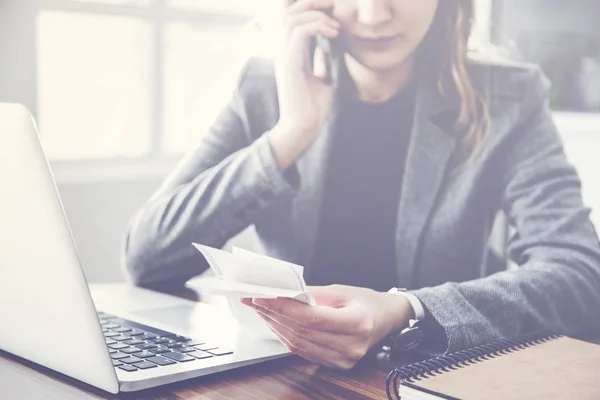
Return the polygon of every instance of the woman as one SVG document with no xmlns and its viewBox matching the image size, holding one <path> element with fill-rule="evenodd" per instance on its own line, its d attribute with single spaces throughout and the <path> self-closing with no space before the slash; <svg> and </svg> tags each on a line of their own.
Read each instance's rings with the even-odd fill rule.
<svg viewBox="0 0 600 400">
<path fill-rule="evenodd" d="M 474 0 L 303 0 L 287 2 L 285 47 L 274 64 L 256 58 L 247 63 L 230 102 L 197 147 L 133 219 L 126 241 L 126 265 L 135 283 L 147 286 L 166 281 L 183 282 L 206 269 L 190 242 L 218 247 L 252 224 L 267 254 L 305 266 L 306 278 L 319 305 L 311 307 L 287 299 L 242 301 L 260 314 L 285 345 L 310 361 L 335 368 L 350 368 L 371 349 L 383 343 L 394 343 L 402 350 L 408 336 L 418 332 L 420 350 L 434 352 L 452 351 L 543 328 L 571 335 L 600 327 L 600 244 L 581 199 L 579 178 L 567 161 L 546 102 L 547 85 L 538 69 L 525 65 L 476 62 L 466 55 L 474 11 Z M 502 209 L 517 232 L 510 242 L 510 255 L 520 268 L 482 277 L 480 273 L 494 216 Z M 332 39 L 337 50 L 337 85 L 325 84 L 321 62 L 311 69 L 310 43 L 317 33 Z M 386 293 L 395 286 L 411 289 L 403 293 Z M 408 331 L 411 317 L 419 320 Z"/>
</svg>

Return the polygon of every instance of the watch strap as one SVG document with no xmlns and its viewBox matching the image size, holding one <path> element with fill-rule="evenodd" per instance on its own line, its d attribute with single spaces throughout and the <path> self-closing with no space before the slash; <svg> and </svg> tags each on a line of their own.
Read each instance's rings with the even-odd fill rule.
<svg viewBox="0 0 600 400">
<path fill-rule="evenodd" d="M 388 291 L 388 293 L 393 293 L 401 295 L 405 297 L 409 302 L 412 308 L 415 315 L 415 319 L 419 321 L 423 321 L 425 317 L 425 310 L 423 305 L 418 297 L 406 289 L 398 288 L 393 288 Z"/>
</svg>

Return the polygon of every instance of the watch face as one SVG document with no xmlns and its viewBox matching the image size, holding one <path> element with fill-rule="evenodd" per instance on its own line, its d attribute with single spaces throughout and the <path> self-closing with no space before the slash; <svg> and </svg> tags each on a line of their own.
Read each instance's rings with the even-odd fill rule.
<svg viewBox="0 0 600 400">
<path fill-rule="evenodd" d="M 417 326 L 412 328 L 408 328 L 403 331 L 395 337 L 392 346 L 394 351 L 407 351 L 411 350 L 415 348 L 422 342 L 423 338 L 423 333 Z"/>
</svg>

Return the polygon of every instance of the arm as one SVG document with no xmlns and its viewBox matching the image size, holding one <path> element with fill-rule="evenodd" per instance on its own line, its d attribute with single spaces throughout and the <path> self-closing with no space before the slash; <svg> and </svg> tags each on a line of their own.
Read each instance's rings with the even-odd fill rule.
<svg viewBox="0 0 600 400">
<path fill-rule="evenodd" d="M 547 91 L 541 83 L 541 74 L 537 73 L 526 100 L 520 125 L 510 134 L 511 150 L 507 162 L 504 190 L 504 209 L 517 233 L 510 242 L 510 255 L 520 267 L 516 270 L 502 272 L 486 278 L 463 283 L 449 283 L 438 287 L 421 289 L 414 291 L 445 332 L 448 344 L 446 351 L 452 351 L 539 329 L 549 329 L 561 334 L 576 334 L 600 328 L 600 244 L 589 216 L 589 210 L 582 205 L 579 179 L 573 167 L 567 162 L 558 133 L 554 126 L 547 106 L 543 100 Z"/>
<path fill-rule="evenodd" d="M 251 61 L 242 72 L 236 89 L 231 99 L 195 150 L 186 157 L 170 175 L 159 189 L 134 217 L 127 228 L 124 246 L 124 262 L 130 277 L 138 285 L 147 286 L 168 281 L 182 283 L 205 270 L 206 265 L 190 243 L 195 242 L 219 248 L 231 238 L 253 223 L 257 215 L 279 197 L 293 194 L 296 183 L 293 178 L 282 173 L 273 155 L 269 141 L 269 131 L 253 142 L 249 129 L 243 100 L 245 83 Z"/>
</svg>

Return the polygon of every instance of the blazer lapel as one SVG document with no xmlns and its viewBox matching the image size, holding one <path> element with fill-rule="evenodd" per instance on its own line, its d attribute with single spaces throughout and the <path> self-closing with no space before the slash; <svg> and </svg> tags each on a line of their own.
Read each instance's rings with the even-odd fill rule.
<svg viewBox="0 0 600 400">
<path fill-rule="evenodd" d="M 419 244 L 433 208 L 448 171 L 449 164 L 456 146 L 456 142 L 451 131 L 435 123 L 435 117 L 456 107 L 456 99 L 445 99 L 438 95 L 435 86 L 429 81 L 419 86 L 414 124 L 409 146 L 397 218 L 397 230 L 396 245 L 398 284 L 402 287 L 413 288 L 415 283 L 415 275 L 416 259 L 419 249 Z"/>
<path fill-rule="evenodd" d="M 342 98 L 348 95 L 347 90 L 350 85 L 349 78 L 342 64 L 338 63 L 336 70 L 339 81 L 334 97 L 331 112 L 321 135 L 303 156 L 296 163 L 301 182 L 301 187 L 294 199 L 293 206 L 293 216 L 295 236 L 297 247 L 296 259 L 299 264 L 305 266 L 309 264 L 314 252 L 320 215 L 328 164 L 328 157 L 333 138 L 338 129 L 338 123 Z M 310 277 L 311 270 L 305 269 L 305 277 Z"/>
</svg>

